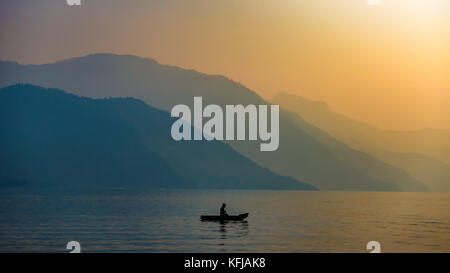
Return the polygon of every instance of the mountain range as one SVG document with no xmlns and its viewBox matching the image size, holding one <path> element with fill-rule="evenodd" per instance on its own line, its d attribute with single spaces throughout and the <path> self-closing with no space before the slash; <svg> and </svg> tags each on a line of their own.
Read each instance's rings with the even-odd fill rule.
<svg viewBox="0 0 450 273">
<path fill-rule="evenodd" d="M 143 101 L 153 107 L 167 111 L 177 104 L 186 104 L 192 107 L 193 96 L 203 96 L 203 104 L 217 104 L 223 106 L 227 104 L 259 105 L 270 104 L 253 91 L 238 83 L 219 75 L 209 75 L 172 66 L 163 65 L 153 60 L 129 55 L 94 54 L 86 56 L 69 59 L 51 64 L 37 65 L 23 65 L 12 62 L 0 62 L 0 88 L 17 83 L 28 83 L 46 87 L 58 88 L 77 95 L 95 98 L 116 97 L 132 97 Z M 280 112 L 280 145 L 278 150 L 273 152 L 259 152 L 259 143 L 248 141 L 235 141 L 227 142 L 233 149 L 245 157 L 274 172 L 312 185 L 322 190 L 396 191 L 425 191 L 429 188 L 401 168 L 385 162 L 364 151 L 356 149 L 332 136 L 325 131 L 310 123 L 297 114 L 282 108 Z M 166 132 L 170 130 L 167 124 Z"/>
<path fill-rule="evenodd" d="M 115 188 L 136 189 L 159 188 L 265 189 L 316 190 L 313 186 L 297 181 L 292 178 L 278 175 L 260 166 L 236 152 L 226 144 L 217 141 L 177 142 L 171 138 L 167 125 L 174 121 L 167 112 L 153 108 L 139 100 L 131 98 L 93 99 L 78 96 L 54 89 L 45 89 L 37 86 L 17 84 L 0 90 L 0 185 L 4 187 L 46 187 L 67 189 L 90 188 Z"/>
</svg>

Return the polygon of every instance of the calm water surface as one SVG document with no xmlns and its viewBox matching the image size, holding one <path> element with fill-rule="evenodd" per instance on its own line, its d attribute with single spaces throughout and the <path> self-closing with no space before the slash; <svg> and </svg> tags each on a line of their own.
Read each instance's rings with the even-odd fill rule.
<svg viewBox="0 0 450 273">
<path fill-rule="evenodd" d="M 81 194 L 35 194 L 15 192 L 0 192 L 0 252 L 68 252 L 65 248 L 68 241 L 75 240 L 80 242 L 83 252 L 368 252 L 365 248 L 368 241 L 380 241 L 382 252 L 450 252 L 450 193 L 391 193 L 268 191 L 159 190 L 151 193 L 112 192 L 85 195 Z M 247 221 L 224 223 L 199 221 L 200 214 L 217 214 L 222 202 L 228 203 L 227 209 L 230 214 L 251 213 Z"/>
</svg>

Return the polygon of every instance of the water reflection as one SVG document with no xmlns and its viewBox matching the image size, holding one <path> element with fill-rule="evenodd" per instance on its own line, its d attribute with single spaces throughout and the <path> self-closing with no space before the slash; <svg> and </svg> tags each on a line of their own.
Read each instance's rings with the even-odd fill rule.
<svg viewBox="0 0 450 273">
<path fill-rule="evenodd" d="M 220 239 L 234 238 L 238 238 L 247 236 L 249 231 L 248 221 L 220 221 L 219 223 Z"/>
</svg>

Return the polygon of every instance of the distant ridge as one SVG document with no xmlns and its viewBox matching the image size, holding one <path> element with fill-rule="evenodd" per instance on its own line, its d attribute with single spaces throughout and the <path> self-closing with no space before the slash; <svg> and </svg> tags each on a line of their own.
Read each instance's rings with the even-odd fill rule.
<svg viewBox="0 0 450 273">
<path fill-rule="evenodd" d="M 332 111 L 326 103 L 313 101 L 300 96 L 284 93 L 279 93 L 271 101 L 294 112 L 309 122 L 348 145 L 356 149 L 365 151 L 379 159 L 403 169 L 434 191 L 450 191 L 450 151 L 450 131 L 438 129 L 425 129 L 413 131 L 403 131 L 383 130 L 373 126 Z"/>
</svg>

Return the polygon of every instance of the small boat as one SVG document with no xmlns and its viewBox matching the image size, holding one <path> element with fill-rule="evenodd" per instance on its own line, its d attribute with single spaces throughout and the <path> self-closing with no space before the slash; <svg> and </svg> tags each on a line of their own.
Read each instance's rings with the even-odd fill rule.
<svg viewBox="0 0 450 273">
<path fill-rule="evenodd" d="M 201 215 L 200 219 L 202 220 L 200 221 L 241 221 L 248 217 L 249 213 L 243 213 L 245 214 L 235 215 L 222 216 L 218 215 Z"/>
</svg>

